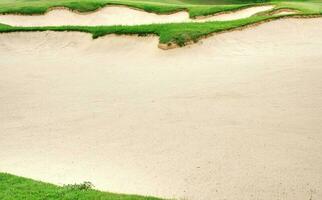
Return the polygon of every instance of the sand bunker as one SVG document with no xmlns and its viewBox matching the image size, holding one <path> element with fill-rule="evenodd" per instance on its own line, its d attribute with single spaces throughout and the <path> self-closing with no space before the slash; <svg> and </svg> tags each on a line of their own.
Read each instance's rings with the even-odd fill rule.
<svg viewBox="0 0 322 200">
<path fill-rule="evenodd" d="M 71 25 L 87 25 L 91 26 L 98 25 L 133 25 L 157 23 L 191 22 L 216 21 L 231 20 L 245 18 L 260 12 L 273 8 L 273 6 L 261 6 L 249 8 L 230 13 L 213 16 L 206 18 L 194 20 L 189 18 L 189 14 L 186 12 L 180 12 L 168 15 L 160 15 L 146 12 L 125 7 L 115 6 L 108 6 L 98 11 L 87 14 L 81 14 L 75 13 L 66 9 L 55 9 L 43 15 L 35 15 L 31 16 L 21 15 L 0 15 L 0 23 L 16 26 L 48 26 Z"/>
<path fill-rule="evenodd" d="M 322 54 L 322 19 L 290 19 L 272 22 L 241 31 L 225 33 L 204 40 L 193 46 L 166 51 L 157 48 L 158 37 L 107 36 L 93 41 L 90 34 L 45 32 L 0 34 L 0 170 L 59 184 L 90 181 L 99 189 L 122 192 L 201 200 L 218 199 L 259 199 L 264 200 L 281 199 L 285 200 L 322 199 L 322 156 L 322 122 Z"/>
</svg>

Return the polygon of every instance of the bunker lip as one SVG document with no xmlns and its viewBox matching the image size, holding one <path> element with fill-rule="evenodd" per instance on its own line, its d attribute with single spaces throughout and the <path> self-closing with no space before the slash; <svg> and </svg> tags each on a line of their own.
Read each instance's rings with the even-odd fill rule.
<svg viewBox="0 0 322 200">
<path fill-rule="evenodd" d="M 237 10 L 233 12 L 219 14 L 206 16 L 202 18 L 190 19 L 187 11 L 181 11 L 171 14 L 167 14 L 160 15 L 158 14 L 145 12 L 140 10 L 122 6 L 107 6 L 97 11 L 89 13 L 83 13 L 79 14 L 64 8 L 53 8 L 44 15 L 16 15 L 12 14 L 0 15 L 0 23 L 2 23 L 14 26 L 30 27 L 35 26 L 49 26 L 72 25 L 92 26 L 103 25 L 138 25 L 158 23 L 158 24 L 167 23 L 203 22 L 212 21 L 226 21 L 240 19 L 249 17 L 259 12 L 270 10 L 275 6 L 272 5 L 264 5 L 260 6 L 255 6 Z"/>
<path fill-rule="evenodd" d="M 147 194 L 158 196 L 208 200 L 215 196 L 221 199 L 239 199 L 241 194 L 246 199 L 252 199 L 255 191 L 260 191 L 261 199 L 270 200 L 281 194 L 281 186 L 288 199 L 306 199 L 311 188 L 321 188 L 322 180 L 316 173 L 320 171 L 322 159 L 317 152 L 321 152 L 321 94 L 320 89 L 322 68 L 321 51 L 322 18 L 309 19 L 286 19 L 275 21 L 241 31 L 225 33 L 208 39 L 192 48 L 186 47 L 165 52 L 155 48 L 158 42 L 157 37 L 142 37 L 109 35 L 93 41 L 89 34 L 74 32 L 36 32 L 0 34 L 0 56 L 1 84 L 0 105 L 7 105 L 0 110 L 1 131 L 0 138 L 0 170 L 37 179 L 60 184 L 90 181 L 99 189 L 125 193 Z M 318 189 L 314 196 L 321 200 L 322 194 Z M 252 189 L 246 191 L 244 185 Z"/>
<path fill-rule="evenodd" d="M 178 44 L 173 42 L 165 43 L 159 43 L 157 47 L 163 50 L 168 50 L 182 47 L 187 46 L 194 45 L 201 41 L 210 37 L 213 37 L 217 35 L 235 31 L 242 31 L 242 30 L 262 25 L 263 24 L 272 22 L 280 20 L 295 19 L 307 19 L 322 18 L 322 16 L 320 15 L 303 15 L 297 14 L 295 13 L 294 15 L 287 13 L 278 15 L 276 15 L 280 17 L 278 18 L 271 18 L 267 19 L 257 22 L 245 25 L 239 27 L 221 31 L 215 32 L 208 34 L 202 36 L 196 40 L 195 41 L 189 40 L 186 42 L 181 46 Z"/>
</svg>

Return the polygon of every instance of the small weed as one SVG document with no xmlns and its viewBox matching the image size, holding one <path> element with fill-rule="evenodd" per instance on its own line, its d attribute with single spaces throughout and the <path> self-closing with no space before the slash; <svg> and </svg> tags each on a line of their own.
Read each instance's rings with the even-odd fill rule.
<svg viewBox="0 0 322 200">
<path fill-rule="evenodd" d="M 72 184 L 64 185 L 64 188 L 72 190 L 88 190 L 93 188 L 94 186 L 91 182 L 85 181 L 85 182 L 78 184 Z"/>
</svg>

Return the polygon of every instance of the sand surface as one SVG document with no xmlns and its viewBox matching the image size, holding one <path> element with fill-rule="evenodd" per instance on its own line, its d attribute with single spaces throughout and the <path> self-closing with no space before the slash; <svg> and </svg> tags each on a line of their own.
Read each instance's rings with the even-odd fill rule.
<svg viewBox="0 0 322 200">
<path fill-rule="evenodd" d="M 293 10 L 289 10 L 285 9 L 287 10 L 278 10 L 275 12 L 272 13 L 275 15 L 284 15 L 297 14 L 298 12 Z"/>
<path fill-rule="evenodd" d="M 283 11 L 276 14 L 279 15 L 283 15 L 296 14 L 296 12 L 294 11 Z"/>
<path fill-rule="evenodd" d="M 220 199 L 235 200 L 310 200 L 322 199 L 322 42 L 322 19 L 290 19 L 272 22 L 244 30 L 226 33 L 209 38 L 191 46 L 172 50 L 164 51 L 157 48 L 158 39 L 154 37 L 109 36 L 93 40 L 90 35 L 83 33 L 63 33 L 45 32 L 0 34 L 0 171 L 12 173 L 59 184 L 91 181 L 97 188 L 117 192 L 133 193 L 198 200 Z"/>
<path fill-rule="evenodd" d="M 190 19 L 188 13 L 183 11 L 168 15 L 159 15 L 154 13 L 150 13 L 125 7 L 117 6 L 108 6 L 98 11 L 86 14 L 81 14 L 75 13 L 66 9 L 55 9 L 43 15 L 35 15 L 31 16 L 25 15 L 0 15 L 0 23 L 16 26 L 48 26 L 71 25 L 87 25 L 91 26 L 98 25 L 135 25 L 157 23 L 192 22 L 217 21 L 233 20 L 237 19 L 246 18 L 260 12 L 272 9 L 274 6 L 260 6 L 243 9 L 235 12 L 206 17 L 202 19 Z"/>
</svg>

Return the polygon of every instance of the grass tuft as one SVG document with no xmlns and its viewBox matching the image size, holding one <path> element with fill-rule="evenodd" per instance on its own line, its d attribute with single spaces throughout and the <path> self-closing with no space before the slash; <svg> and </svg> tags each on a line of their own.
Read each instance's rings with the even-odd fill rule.
<svg viewBox="0 0 322 200">
<path fill-rule="evenodd" d="M 97 190 L 92 189 L 93 185 L 91 183 L 87 182 L 80 184 L 67 185 L 62 187 L 34 180 L 16 176 L 10 174 L 4 173 L 0 173 L 0 199 L 3 200 L 68 200 L 161 200 L 160 198 L 144 196 L 132 195 L 119 194 L 106 192 L 102 192 Z"/>
</svg>

